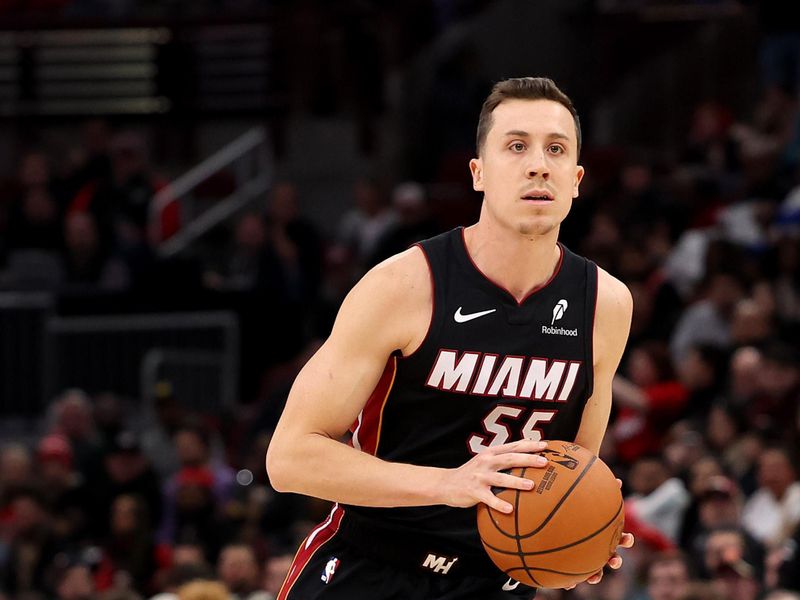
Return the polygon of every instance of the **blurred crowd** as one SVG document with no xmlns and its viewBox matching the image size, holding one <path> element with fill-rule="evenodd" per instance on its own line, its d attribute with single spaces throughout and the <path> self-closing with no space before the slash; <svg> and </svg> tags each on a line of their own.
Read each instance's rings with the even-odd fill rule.
<svg viewBox="0 0 800 600">
<path fill-rule="evenodd" d="M 613 409 L 601 456 L 624 481 L 626 528 L 638 537 L 621 570 L 607 573 L 600 585 L 539 592 L 543 600 L 800 600 L 800 126 L 798 33 L 777 32 L 763 45 L 763 91 L 750 115 L 738 115 L 721 99 L 699 103 L 677 152 L 586 145 L 581 161 L 587 169 L 580 196 L 562 229 L 562 241 L 626 282 L 634 295 L 631 339 L 614 383 Z M 199 413 L 165 381 L 158 384 L 151 407 L 110 393 L 92 395 L 69 389 L 56 398 L 33 436 L 0 446 L 0 599 L 229 598 L 267 600 L 275 596 L 299 541 L 327 512 L 326 502 L 272 492 L 264 468 L 265 452 L 293 378 L 326 335 L 345 293 L 368 268 L 414 242 L 475 218 L 480 200 L 471 190 L 461 140 L 469 135 L 453 135 L 429 171 L 392 184 L 367 173 L 352 184 L 352 205 L 334 225 L 310 220 L 301 180 L 276 182 L 258 209 L 238 216 L 230 229 L 212 236 L 195 258 L 194 285 L 210 292 L 260 293 L 304 306 L 305 333 L 300 354 L 261 373 L 257 388 L 234 415 Z M 149 198 L 165 184 L 151 165 L 146 140 L 136 131 L 114 130 L 102 121 L 90 121 L 72 150 L 55 154 L 40 146 L 22 152 L 16 174 L 0 186 L 0 288 L 90 292 L 163 289 L 170 278 L 152 276 L 163 267 L 155 246 L 182 226 L 177 206 L 151 216 Z"/>
<path fill-rule="evenodd" d="M 614 385 L 614 408 L 601 455 L 625 482 L 627 528 L 639 539 L 619 572 L 609 573 L 598 586 L 583 585 L 570 592 L 543 591 L 541 597 L 616 600 L 715 598 L 790 600 L 800 592 L 800 213 L 798 108 L 795 95 L 778 86 L 767 89 L 751 119 L 738 120 L 719 102 L 698 105 L 682 154 L 673 162 L 612 148 L 586 148 L 583 160 L 589 174 L 561 235 L 567 245 L 589 256 L 630 285 L 635 301 L 630 343 Z M 452 190 L 413 181 L 394 185 L 366 176 L 353 184 L 353 204 L 335 227 L 322 228 L 305 217 L 298 186 L 288 180 L 274 185 L 260 210 L 239 215 L 228 236 L 216 237 L 198 268 L 200 284 L 210 290 L 260 291 L 307 305 L 308 334 L 301 354 L 264 372 L 257 393 L 235 416 L 192 412 L 190 399 L 176 398 L 168 381 L 160 383 L 148 411 L 110 393 L 92 397 L 70 389 L 55 399 L 36 439 L 4 446 L 0 454 L 0 573 L 7 598 L 149 597 L 177 593 L 194 580 L 240 598 L 273 598 L 300 539 L 326 512 L 326 503 L 272 492 L 263 467 L 265 451 L 294 376 L 327 333 L 338 306 L 355 280 L 370 266 L 457 221 L 468 222 L 480 204 L 464 182 L 458 217 L 454 219 Z M 44 270 L 14 267 L 20 251 L 48 252 L 59 271 L 57 286 L 135 286 L 137 268 L 156 242 L 147 229 L 147 200 L 159 182 L 149 169 L 141 137 L 93 122 L 85 127 L 87 151 L 66 166 L 35 150 L 22 156 L 17 177 L 3 196 L 4 285 L 21 287 Z"/>
<path fill-rule="evenodd" d="M 22 151 L 15 174 L 0 183 L 0 289 L 63 291 L 120 291 L 130 289 L 147 280 L 156 268 L 155 244 L 177 231 L 179 223 L 178 207 L 174 202 L 154 218 L 149 214 L 151 197 L 167 183 L 151 169 L 146 140 L 140 132 L 129 130 L 113 131 L 106 121 L 99 119 L 85 122 L 79 140 L 57 148 L 36 144 Z"/>
</svg>

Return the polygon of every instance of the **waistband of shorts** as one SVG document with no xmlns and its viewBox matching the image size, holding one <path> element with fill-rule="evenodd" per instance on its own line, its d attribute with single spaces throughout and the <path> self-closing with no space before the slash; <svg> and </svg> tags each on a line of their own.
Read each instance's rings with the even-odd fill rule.
<svg viewBox="0 0 800 600">
<path fill-rule="evenodd" d="M 344 506 L 344 514 L 338 533 L 341 539 L 349 543 L 353 548 L 367 557 L 373 557 L 403 569 L 439 575 L 471 576 L 497 580 L 507 577 L 502 571 L 495 566 L 485 552 L 459 548 L 451 541 L 415 531 L 404 530 L 390 525 L 384 525 L 367 519 Z M 456 559 L 449 568 L 446 566 Z"/>
</svg>

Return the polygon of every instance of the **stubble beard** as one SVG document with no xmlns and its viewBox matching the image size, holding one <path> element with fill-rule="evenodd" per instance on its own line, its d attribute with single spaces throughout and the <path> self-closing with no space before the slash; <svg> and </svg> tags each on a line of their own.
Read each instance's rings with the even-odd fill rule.
<svg viewBox="0 0 800 600">
<path fill-rule="evenodd" d="M 521 235 L 535 237 L 544 236 L 552 232 L 556 227 L 556 223 L 539 221 L 537 222 L 520 222 L 517 227 L 517 230 Z"/>
</svg>

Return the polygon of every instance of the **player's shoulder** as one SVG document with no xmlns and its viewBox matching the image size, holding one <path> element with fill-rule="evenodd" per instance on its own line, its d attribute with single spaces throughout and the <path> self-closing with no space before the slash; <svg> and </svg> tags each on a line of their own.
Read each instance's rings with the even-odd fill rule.
<svg viewBox="0 0 800 600">
<path fill-rule="evenodd" d="M 597 299 L 595 311 L 594 339 L 595 355 L 595 361 L 609 361 L 615 368 L 626 344 L 631 323 L 633 306 L 632 296 L 627 286 L 622 282 L 598 266 Z"/>
<path fill-rule="evenodd" d="M 360 339 L 366 336 L 393 350 L 398 349 L 405 353 L 410 348 L 416 348 L 424 337 L 431 317 L 432 297 L 432 286 L 425 256 L 420 248 L 413 247 L 380 263 L 368 271 L 352 290 L 344 302 L 333 331 L 349 331 Z"/>
<path fill-rule="evenodd" d="M 620 319 L 629 321 L 632 313 L 633 305 L 633 301 L 631 293 L 626 284 L 603 269 L 598 266 L 597 269 L 598 275 L 597 288 L 597 306 L 596 308 L 598 315 L 602 315 L 612 318 L 612 320 Z"/>
<path fill-rule="evenodd" d="M 383 303 L 390 303 L 395 307 L 413 305 L 430 301 L 432 290 L 429 270 L 426 257 L 420 247 L 414 246 L 381 262 L 368 271 L 353 290 L 361 295 Z"/>
</svg>

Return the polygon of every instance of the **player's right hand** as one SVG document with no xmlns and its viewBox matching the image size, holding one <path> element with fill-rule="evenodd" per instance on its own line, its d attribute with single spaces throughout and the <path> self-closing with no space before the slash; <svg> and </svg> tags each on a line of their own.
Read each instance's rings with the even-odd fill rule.
<svg viewBox="0 0 800 600">
<path fill-rule="evenodd" d="M 521 440 L 487 448 L 475 456 L 459 468 L 447 470 L 442 481 L 443 504 L 455 507 L 470 507 L 482 502 L 501 513 L 511 513 L 513 509 L 512 505 L 494 495 L 491 488 L 496 487 L 524 490 L 531 490 L 534 484 L 532 480 L 500 472 L 517 467 L 543 468 L 549 463 L 545 457 L 536 453 L 543 451 L 548 445 L 543 441 Z"/>
</svg>

